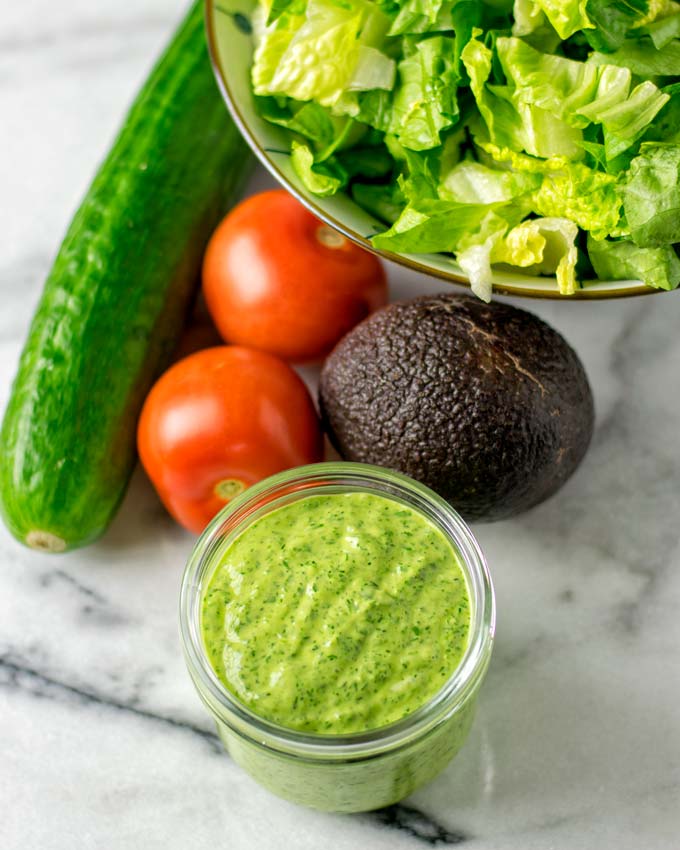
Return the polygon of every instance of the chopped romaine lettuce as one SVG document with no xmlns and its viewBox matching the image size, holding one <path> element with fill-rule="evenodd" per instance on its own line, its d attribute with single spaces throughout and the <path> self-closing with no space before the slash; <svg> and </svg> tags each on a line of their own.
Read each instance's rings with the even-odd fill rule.
<svg viewBox="0 0 680 850">
<path fill-rule="evenodd" d="M 439 0 L 405 0 L 405 2 L 398 2 L 399 9 L 389 31 L 390 36 L 402 35 L 408 33 L 414 34 L 427 32 L 436 28 L 439 15 L 443 8 L 447 11 L 449 4 Z"/>
<path fill-rule="evenodd" d="M 317 195 L 322 197 L 334 194 L 347 183 L 340 174 L 333 174 L 330 167 L 323 162 L 314 165 L 314 154 L 307 145 L 293 140 L 291 154 L 292 167 L 307 189 Z"/>
<path fill-rule="evenodd" d="M 631 73 L 629 69 L 611 65 L 593 65 L 568 59 L 560 56 L 546 55 L 517 38 L 499 38 L 496 43 L 497 53 L 505 74 L 514 87 L 513 100 L 517 105 L 526 104 L 541 107 L 574 127 L 585 127 L 589 122 L 599 123 L 603 127 L 606 159 L 611 160 L 630 147 L 643 133 L 671 96 L 660 91 L 651 81 L 644 81 L 630 93 Z"/>
<path fill-rule="evenodd" d="M 640 247 L 653 247 L 680 242 L 680 145 L 646 143 L 641 146 L 640 155 L 633 159 L 624 189 L 624 208 L 633 242 Z"/>
<path fill-rule="evenodd" d="M 587 0 L 586 9 L 593 28 L 584 31 L 584 35 L 590 45 L 596 50 L 607 53 L 612 52 L 620 48 L 631 29 L 642 24 L 646 20 L 650 5 L 648 0 Z"/>
<path fill-rule="evenodd" d="M 525 221 L 505 233 L 497 230 L 481 244 L 471 246 L 457 254 L 458 263 L 470 279 L 472 288 L 479 297 L 486 301 L 490 300 L 492 291 L 492 265 L 501 263 L 525 269 L 534 274 L 555 274 L 560 292 L 567 295 L 573 294 L 577 286 L 575 271 L 578 254 L 575 242 L 579 229 L 571 220 L 556 218 L 538 218 Z"/>
<path fill-rule="evenodd" d="M 596 53 L 591 54 L 587 61 L 596 65 L 611 64 L 627 68 L 634 74 L 644 77 L 654 77 L 658 76 L 671 77 L 677 75 L 680 69 L 680 39 L 676 38 L 667 43 L 662 49 L 656 49 L 650 37 L 635 39 L 629 39 L 616 51 L 608 54 Z"/>
<path fill-rule="evenodd" d="M 258 107 L 261 115 L 270 122 L 284 127 L 293 133 L 314 143 L 315 148 L 326 151 L 333 147 L 338 147 L 338 141 L 343 139 L 347 131 L 348 122 L 346 118 L 333 116 L 329 110 L 312 101 L 303 104 L 299 104 L 292 101 L 283 106 L 273 97 L 263 97 L 258 99 Z"/>
<path fill-rule="evenodd" d="M 402 145 L 412 150 L 424 150 L 440 146 L 440 132 L 454 124 L 459 113 L 457 98 L 458 75 L 454 61 L 454 43 L 450 37 L 436 36 L 415 43 L 412 50 L 398 63 L 398 80 L 393 92 L 377 105 L 377 110 L 373 115 L 371 110 L 376 108 L 368 97 L 361 100 L 360 119 L 397 137 Z"/>
<path fill-rule="evenodd" d="M 300 13 L 297 4 L 290 7 L 267 26 L 255 51 L 252 72 L 253 87 L 256 95 L 271 95 L 286 96 L 299 101 L 314 100 L 323 106 L 333 106 L 347 93 L 361 90 L 370 77 L 371 89 L 391 90 L 395 76 L 395 61 L 379 51 L 390 23 L 389 18 L 370 0 L 357 0 L 341 5 L 328 0 L 308 0 L 304 12 Z M 366 54 L 366 49 L 372 49 L 372 53 Z"/>
<path fill-rule="evenodd" d="M 444 252 L 453 255 L 481 298 L 490 298 L 494 265 L 522 269 L 528 273 L 555 275 L 561 293 L 574 293 L 584 269 L 603 278 L 639 278 L 655 288 L 680 286 L 680 4 L 674 0 L 310 0 L 263 0 L 254 26 L 255 50 L 251 81 L 259 114 L 288 134 L 293 170 L 307 190 L 322 197 L 343 191 L 390 228 L 371 237 L 376 248 L 394 253 Z"/>
<path fill-rule="evenodd" d="M 413 150 L 425 150 L 439 146 L 441 142 L 441 132 L 455 123 L 458 113 L 456 94 L 457 76 L 450 61 L 446 62 L 438 53 L 436 46 L 428 41 L 418 45 L 417 51 L 400 62 L 398 70 L 398 82 L 393 92 L 373 91 L 359 98 L 359 110 L 356 114 L 357 119 L 398 139 L 405 146 Z M 439 67 L 439 71 L 433 72 L 433 67 Z"/>
<path fill-rule="evenodd" d="M 563 158 L 540 159 L 515 152 L 507 148 L 502 149 L 492 144 L 482 142 L 480 148 L 500 165 L 508 166 L 514 171 L 542 175 L 541 183 L 532 200 L 532 211 L 542 216 L 568 218 L 585 230 L 593 232 L 596 237 L 601 238 L 611 234 L 624 235 L 625 231 L 621 222 L 622 199 L 619 192 L 617 178 L 612 175 L 592 169 L 581 163 L 569 161 Z"/>
<path fill-rule="evenodd" d="M 593 27 L 586 10 L 588 0 L 536 0 L 536 5 L 543 11 L 561 39 L 566 39 L 579 30 L 585 30 Z"/>
<path fill-rule="evenodd" d="M 546 109 L 540 104 L 521 97 L 516 86 L 488 85 L 488 79 L 492 69 L 493 53 L 474 36 L 463 50 L 462 59 L 470 77 L 470 86 L 491 141 L 499 146 L 524 151 L 534 156 L 545 157 L 563 156 L 577 158 L 582 155 L 580 131 L 570 126 L 558 115 Z M 519 39 L 506 39 L 498 38 L 495 49 L 499 51 L 499 43 L 513 41 L 523 44 Z"/>
<path fill-rule="evenodd" d="M 389 230 L 372 238 L 374 246 L 382 250 L 401 253 L 454 252 L 464 243 L 472 238 L 486 238 L 485 234 L 507 227 L 507 221 L 516 217 L 518 213 L 508 204 L 463 204 L 458 202 L 427 198 L 409 204 Z"/>
<path fill-rule="evenodd" d="M 465 160 L 454 166 L 442 179 L 439 186 L 439 196 L 443 198 L 458 201 L 462 203 L 494 203 L 510 201 L 535 192 L 539 189 L 542 179 L 540 175 L 534 173 L 518 172 L 492 168 L 473 160 Z"/>
<path fill-rule="evenodd" d="M 646 25 L 641 31 L 644 35 L 649 35 L 654 45 L 657 49 L 661 49 L 675 39 L 680 38 L 680 5 L 678 11 L 669 16 L 658 19 Z"/>
<path fill-rule="evenodd" d="M 362 207 L 377 218 L 387 223 L 392 224 L 398 219 L 404 207 L 406 201 L 399 184 L 370 184 L 357 182 L 352 185 L 352 198 Z"/>
<path fill-rule="evenodd" d="M 680 282 L 680 260 L 674 248 L 669 245 L 653 248 L 643 248 L 636 246 L 631 240 L 596 240 L 588 238 L 588 251 L 591 262 L 598 277 L 604 280 L 640 280 L 651 287 L 669 290 L 677 287 Z"/>
<path fill-rule="evenodd" d="M 512 28 L 513 35 L 522 37 L 530 35 L 546 27 L 548 23 L 548 19 L 540 6 L 533 0 L 514 0 L 513 12 L 514 20 Z"/>
</svg>

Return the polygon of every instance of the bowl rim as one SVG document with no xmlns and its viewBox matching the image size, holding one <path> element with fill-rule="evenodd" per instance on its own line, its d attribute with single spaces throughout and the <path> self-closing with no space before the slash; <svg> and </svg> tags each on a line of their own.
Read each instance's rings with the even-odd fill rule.
<svg viewBox="0 0 680 850">
<path fill-rule="evenodd" d="M 385 260 L 390 261 L 420 273 L 454 284 L 470 288 L 469 279 L 462 275 L 433 268 L 408 256 L 375 248 L 369 240 L 349 228 L 317 205 L 306 195 L 293 185 L 261 146 L 250 129 L 233 96 L 219 56 L 216 33 L 215 13 L 221 11 L 218 6 L 219 0 L 204 0 L 204 11 L 206 38 L 209 56 L 218 87 L 234 122 L 251 149 L 265 169 L 289 192 L 311 212 L 324 222 L 334 228 L 351 241 Z M 564 295 L 557 291 L 510 286 L 493 282 L 493 294 L 551 300 L 576 301 L 606 300 L 654 294 L 664 291 L 642 284 L 626 287 L 600 289 L 596 286 L 578 290 L 570 295 Z"/>
</svg>

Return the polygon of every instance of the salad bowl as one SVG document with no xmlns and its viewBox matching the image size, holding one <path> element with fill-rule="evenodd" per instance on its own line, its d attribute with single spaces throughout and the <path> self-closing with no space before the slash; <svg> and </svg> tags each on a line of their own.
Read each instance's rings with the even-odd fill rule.
<svg viewBox="0 0 680 850">
<path fill-rule="evenodd" d="M 206 0 L 206 29 L 209 50 L 218 84 L 233 119 L 255 154 L 277 181 L 319 218 L 361 246 L 385 258 L 417 271 L 460 285 L 469 286 L 469 279 L 450 255 L 429 253 L 396 253 L 375 249 L 370 239 L 385 230 L 385 225 L 342 192 L 328 197 L 320 197 L 309 191 L 293 169 L 290 152 L 290 135 L 285 129 L 264 120 L 257 112 L 250 82 L 250 72 L 254 48 L 253 27 L 253 14 L 257 6 L 256 0 Z M 554 276 L 531 275 L 518 271 L 494 268 L 492 282 L 494 292 L 516 296 L 558 299 L 606 299 L 651 294 L 660 290 L 644 285 L 640 280 L 585 280 L 573 295 L 561 295 Z"/>
</svg>

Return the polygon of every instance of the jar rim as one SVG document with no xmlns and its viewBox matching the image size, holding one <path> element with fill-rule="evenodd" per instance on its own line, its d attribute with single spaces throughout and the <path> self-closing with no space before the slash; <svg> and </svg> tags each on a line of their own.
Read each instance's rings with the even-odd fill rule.
<svg viewBox="0 0 680 850">
<path fill-rule="evenodd" d="M 339 461 L 297 467 L 270 477 L 249 488 L 225 506 L 209 524 L 196 542 L 183 575 L 180 596 L 180 633 L 187 666 L 201 698 L 214 716 L 236 733 L 279 751 L 315 759 L 356 759 L 398 749 L 442 724 L 463 705 L 476 689 L 487 668 L 494 637 L 496 609 L 492 582 L 486 561 L 469 527 L 455 510 L 431 489 L 401 473 L 368 464 Z M 473 604 L 468 645 L 462 659 L 436 694 L 404 718 L 376 729 L 343 735 L 326 735 L 289 729 L 259 716 L 232 694 L 218 678 L 207 655 L 200 628 L 200 603 L 204 586 L 216 568 L 213 555 L 217 545 L 223 545 L 226 538 L 234 539 L 262 515 L 291 501 L 324 492 L 363 492 L 395 499 L 401 497 L 408 506 L 422 513 L 444 533 L 457 555 L 466 579 Z"/>
</svg>

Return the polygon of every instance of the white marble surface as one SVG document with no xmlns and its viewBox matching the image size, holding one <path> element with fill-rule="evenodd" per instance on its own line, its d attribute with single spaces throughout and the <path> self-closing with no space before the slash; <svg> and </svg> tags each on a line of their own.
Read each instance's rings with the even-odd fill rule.
<svg viewBox="0 0 680 850">
<path fill-rule="evenodd" d="M 232 850 L 390 850 L 459 844 L 477 850 L 640 850 L 677 850 L 680 843 L 680 428 L 680 294 L 598 304 L 525 303 L 560 329 L 581 353 L 594 387 L 599 421 L 592 449 L 577 474 L 552 501 L 513 521 L 475 528 L 496 581 L 499 615 L 496 650 L 471 738 L 461 755 L 439 779 L 408 801 L 383 813 L 337 817 L 305 811 L 269 796 L 223 755 L 182 665 L 176 623 L 178 583 L 192 540 L 164 515 L 149 485 L 139 472 L 112 530 L 95 546 L 63 557 L 46 557 L 24 550 L 0 528 L 0 848 L 8 850 L 228 848 Z M 182 0 L 124 0 L 108 5 L 77 0 L 3 3 L 0 45 L 0 405 L 4 406 L 27 325 L 58 241 L 136 87 L 181 11 Z M 443 287 L 391 268 L 394 295 Z"/>
</svg>

